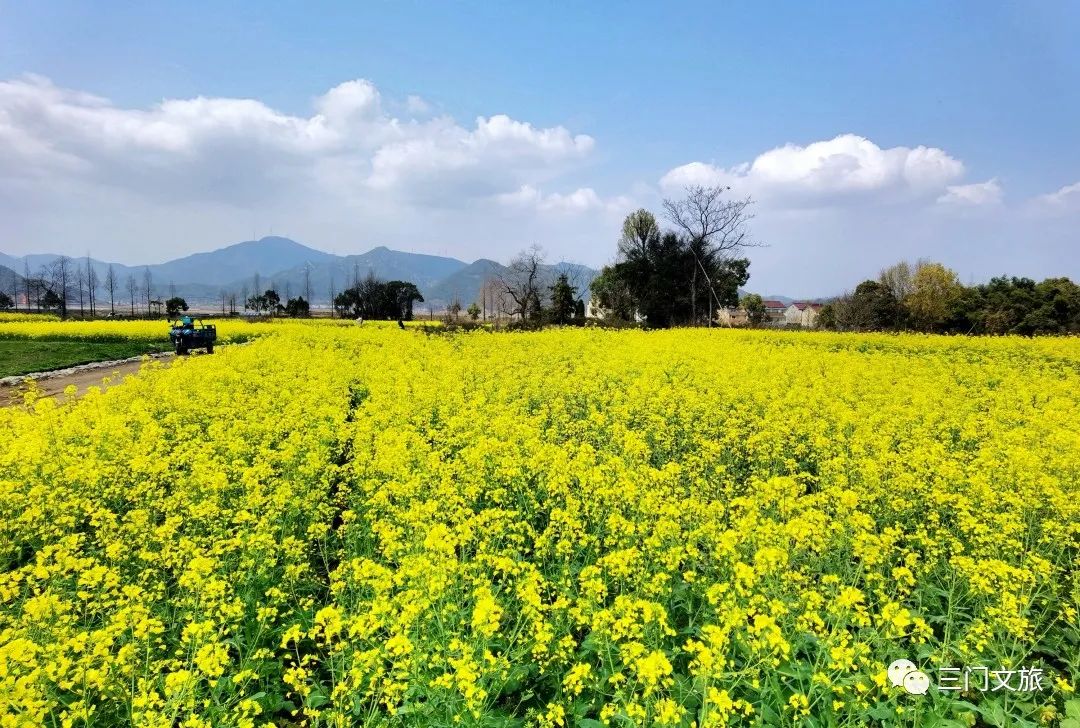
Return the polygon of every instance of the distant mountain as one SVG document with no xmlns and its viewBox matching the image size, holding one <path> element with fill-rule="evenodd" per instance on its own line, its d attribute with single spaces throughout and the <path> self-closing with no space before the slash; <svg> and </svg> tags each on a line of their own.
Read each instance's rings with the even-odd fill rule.
<svg viewBox="0 0 1080 728">
<path fill-rule="evenodd" d="M 0 265 L 0 293 L 5 293 L 12 296 L 22 285 L 22 276 L 8 266 L 4 265 Z"/>
<path fill-rule="evenodd" d="M 479 259 L 442 280 L 428 289 L 420 288 L 425 297 L 425 305 L 438 310 L 447 306 L 455 300 L 467 307 L 469 303 L 480 300 L 482 287 L 485 281 L 506 274 L 509 269 L 493 260 Z M 556 264 L 543 266 L 543 276 L 546 281 L 552 281 L 559 274 L 566 273 L 572 286 L 576 288 L 577 296 L 587 302 L 590 297 L 589 286 L 599 272 L 586 266 L 572 263 L 561 262 Z"/>
<path fill-rule="evenodd" d="M 360 255 L 332 256 L 317 262 L 302 264 L 278 271 L 264 279 L 269 287 L 273 286 L 281 295 L 285 295 L 286 290 L 294 296 L 302 294 L 305 287 L 305 269 L 309 277 L 313 298 L 316 302 L 328 300 L 331 285 L 337 293 L 349 286 L 355 280 L 364 278 L 370 273 L 383 280 L 403 280 L 413 282 L 422 292 L 468 265 L 464 262 L 453 258 L 396 251 L 380 246 Z M 230 284 L 229 288 L 239 290 L 246 286 L 251 287 L 251 275 Z"/>
<path fill-rule="evenodd" d="M 479 259 L 448 276 L 434 285 L 427 288 L 420 288 L 425 298 L 425 306 L 437 309 L 444 308 L 456 299 L 466 307 L 473 301 L 478 301 L 484 282 L 505 272 L 507 268 L 494 261 L 487 259 Z"/>
<path fill-rule="evenodd" d="M 332 288 L 337 293 L 370 274 L 384 280 L 405 280 L 415 283 L 425 298 L 425 305 L 440 310 L 456 299 L 465 306 L 479 299 L 484 281 L 507 271 L 505 267 L 493 260 L 481 259 L 470 264 L 454 258 L 397 251 L 381 246 L 362 254 L 341 256 L 317 250 L 284 237 L 266 237 L 259 240 L 244 241 L 213 251 L 189 255 L 163 263 L 138 266 L 110 264 L 119 280 L 118 289 L 124 290 L 129 277 L 135 277 L 141 285 L 145 272 L 150 272 L 156 297 L 182 296 L 192 305 L 217 308 L 223 291 L 241 295 L 254 293 L 256 273 L 261 289 L 273 288 L 283 297 L 301 296 L 309 284 L 314 304 L 326 305 Z M 558 273 L 566 272 L 581 298 L 589 299 L 589 285 L 599 272 L 585 266 L 569 263 L 559 263 L 544 267 L 545 277 L 553 280 Z M 52 254 L 33 254 L 19 258 L 0 253 L 0 265 L 19 275 L 27 264 L 34 275 L 53 264 L 59 256 Z M 90 263 L 102 288 L 110 263 L 91 258 Z M 86 258 L 71 259 L 74 270 L 84 271 Z"/>
<path fill-rule="evenodd" d="M 198 253 L 157 265 L 148 266 L 154 276 L 160 283 L 172 282 L 176 284 L 194 282 L 217 286 L 225 285 L 246 277 L 252 277 L 257 273 L 265 279 L 280 271 L 309 263 L 315 264 L 337 258 L 332 254 L 310 248 L 290 239 L 281 237 L 265 237 L 259 240 L 246 241 L 206 253 Z"/>
<path fill-rule="evenodd" d="M 287 238 L 277 237 L 265 237 L 261 239 L 238 243 L 213 251 L 193 254 L 163 263 L 140 266 L 131 266 L 92 259 L 90 261 L 99 281 L 104 282 L 110 264 L 122 284 L 130 276 L 134 276 L 141 281 L 145 271 L 149 271 L 159 295 L 181 295 L 193 302 L 218 301 L 221 288 L 231 284 L 242 278 L 253 279 L 257 272 L 264 280 L 270 280 L 272 274 L 310 262 L 314 264 L 340 258 L 332 254 L 310 248 Z M 60 256 L 55 254 L 32 254 L 18 258 L 0 252 L 0 264 L 18 272 L 25 270 L 27 263 L 33 275 L 52 265 Z M 72 265 L 81 267 L 85 265 L 85 258 L 72 258 Z"/>
</svg>

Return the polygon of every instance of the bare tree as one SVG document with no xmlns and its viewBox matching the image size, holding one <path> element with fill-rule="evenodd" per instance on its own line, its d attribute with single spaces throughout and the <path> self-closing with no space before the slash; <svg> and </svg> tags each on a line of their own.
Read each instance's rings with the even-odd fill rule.
<svg viewBox="0 0 1080 728">
<path fill-rule="evenodd" d="M 303 275 L 303 294 L 304 298 L 310 305 L 312 302 L 311 275 L 311 267 L 310 263 L 305 263 Z"/>
<path fill-rule="evenodd" d="M 59 298 L 62 317 L 67 317 L 67 302 L 70 296 L 72 280 L 71 261 L 67 256 L 58 256 L 50 266 L 49 277 L 54 292 Z"/>
<path fill-rule="evenodd" d="M 546 284 L 543 274 L 544 256 L 542 249 L 535 245 L 518 254 L 510 263 L 507 269 L 496 277 L 500 289 L 509 299 L 509 307 L 503 310 L 511 316 L 516 315 L 523 321 L 539 314 L 541 293 Z"/>
<path fill-rule="evenodd" d="M 135 302 L 138 291 L 138 284 L 135 276 L 133 273 L 128 276 L 126 283 L 127 291 L 130 298 L 130 314 L 133 318 L 135 315 Z"/>
<path fill-rule="evenodd" d="M 50 266 L 43 265 L 39 267 L 38 275 L 34 281 L 35 300 L 35 304 L 38 311 L 42 310 L 42 302 L 47 292 L 51 290 L 54 285 L 52 277 L 53 273 Z"/>
<path fill-rule="evenodd" d="M 664 213 L 669 222 L 688 237 L 689 248 L 697 263 L 690 275 L 692 320 L 697 321 L 698 273 L 706 280 L 710 294 L 709 301 L 709 321 L 712 325 L 712 304 L 721 305 L 706 271 L 705 260 L 725 259 L 748 247 L 758 247 L 761 243 L 754 242 L 749 236 L 749 222 L 753 217 L 750 209 L 753 203 L 751 198 L 732 200 L 725 199 L 725 194 L 730 191 L 730 187 L 719 185 L 709 187 L 694 185 L 685 188 L 685 197 L 678 200 L 665 199 L 663 203 Z"/>
<path fill-rule="evenodd" d="M 911 265 L 905 261 L 900 262 L 881 270 L 879 274 L 879 283 L 887 289 L 898 302 L 902 302 L 914 291 L 913 278 L 914 273 Z"/>
<path fill-rule="evenodd" d="M 32 298 L 31 292 L 32 278 L 30 270 L 29 261 L 24 258 L 24 271 L 23 275 L 24 281 L 24 287 L 26 298 L 26 311 L 29 312 Z"/>
<path fill-rule="evenodd" d="M 105 289 L 108 292 L 110 305 L 110 313 L 115 315 L 115 295 L 118 282 L 116 274 L 113 265 L 110 264 L 107 271 L 104 283 Z"/>
<path fill-rule="evenodd" d="M 99 283 L 96 270 L 92 266 L 90 255 L 88 253 L 85 260 L 85 280 L 90 313 L 92 317 L 96 311 L 96 290 Z"/>
<path fill-rule="evenodd" d="M 484 280 L 480 289 L 482 320 L 486 321 L 490 312 L 491 316 L 496 316 L 496 310 L 494 306 L 494 295 L 499 288 L 499 285 L 497 281 L 489 277 Z"/>
<path fill-rule="evenodd" d="M 152 286 L 152 274 L 147 265 L 143 272 L 143 292 L 145 296 L 147 311 L 147 315 L 151 316 Z"/>
</svg>

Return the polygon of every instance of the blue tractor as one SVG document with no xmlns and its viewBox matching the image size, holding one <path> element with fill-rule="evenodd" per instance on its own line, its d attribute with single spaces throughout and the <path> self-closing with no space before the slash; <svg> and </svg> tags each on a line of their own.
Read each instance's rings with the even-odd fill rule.
<svg viewBox="0 0 1080 728">
<path fill-rule="evenodd" d="M 185 355 L 192 349 L 205 349 L 208 354 L 212 354 L 214 350 L 214 343 L 216 339 L 216 326 L 209 324 L 203 324 L 200 320 L 190 316 L 184 316 L 173 322 L 170 329 L 169 336 L 177 355 Z"/>
</svg>

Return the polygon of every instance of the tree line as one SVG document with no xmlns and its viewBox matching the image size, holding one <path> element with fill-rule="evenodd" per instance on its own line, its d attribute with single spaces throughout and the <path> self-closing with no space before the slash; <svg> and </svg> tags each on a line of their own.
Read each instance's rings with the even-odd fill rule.
<svg viewBox="0 0 1080 728">
<path fill-rule="evenodd" d="M 819 311 L 818 328 L 845 331 L 869 331 L 910 330 L 934 333 L 1026 335 L 1080 333 L 1080 287 L 1067 278 L 1049 278 L 1037 283 L 1030 278 L 1001 276 L 981 284 L 966 286 L 961 283 L 956 273 L 939 262 L 921 261 L 914 264 L 900 262 L 881 271 L 877 279 L 863 281 L 851 292 L 830 301 Z"/>
<path fill-rule="evenodd" d="M 21 297 L 24 309 L 29 310 L 32 304 L 38 310 L 56 311 L 64 316 L 77 306 L 80 314 L 95 315 L 99 307 L 99 294 L 104 290 L 113 302 L 119 287 L 119 281 L 112 267 L 104 281 L 100 280 L 89 256 L 82 261 L 60 255 L 49 264 L 40 266 L 36 271 L 31 271 L 28 261 L 24 262 L 24 270 L 21 276 L 12 271 L 5 280 L 0 280 L 0 308 L 16 308 Z"/>
<path fill-rule="evenodd" d="M 89 255 L 82 259 L 75 259 L 61 255 L 32 271 L 27 260 L 21 275 L 9 274 L 5 289 L 0 287 L 0 308 L 17 308 L 21 306 L 24 310 L 52 311 L 65 318 L 77 311 L 80 316 L 102 315 L 107 307 L 108 315 L 116 315 L 127 309 L 130 316 L 160 314 L 165 302 L 159 300 L 150 269 L 146 267 L 138 276 L 133 272 L 123 279 L 113 265 L 109 265 L 104 276 L 100 276 Z"/>
</svg>

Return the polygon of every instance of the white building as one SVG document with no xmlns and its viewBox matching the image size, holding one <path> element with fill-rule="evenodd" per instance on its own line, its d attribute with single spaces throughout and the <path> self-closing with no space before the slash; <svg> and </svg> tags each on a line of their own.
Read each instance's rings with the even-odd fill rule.
<svg viewBox="0 0 1080 728">
<path fill-rule="evenodd" d="M 816 324 L 818 314 L 823 304 L 807 302 L 794 302 L 784 310 L 782 317 L 783 323 L 790 325 L 795 325 L 805 328 L 813 328 Z"/>
</svg>

